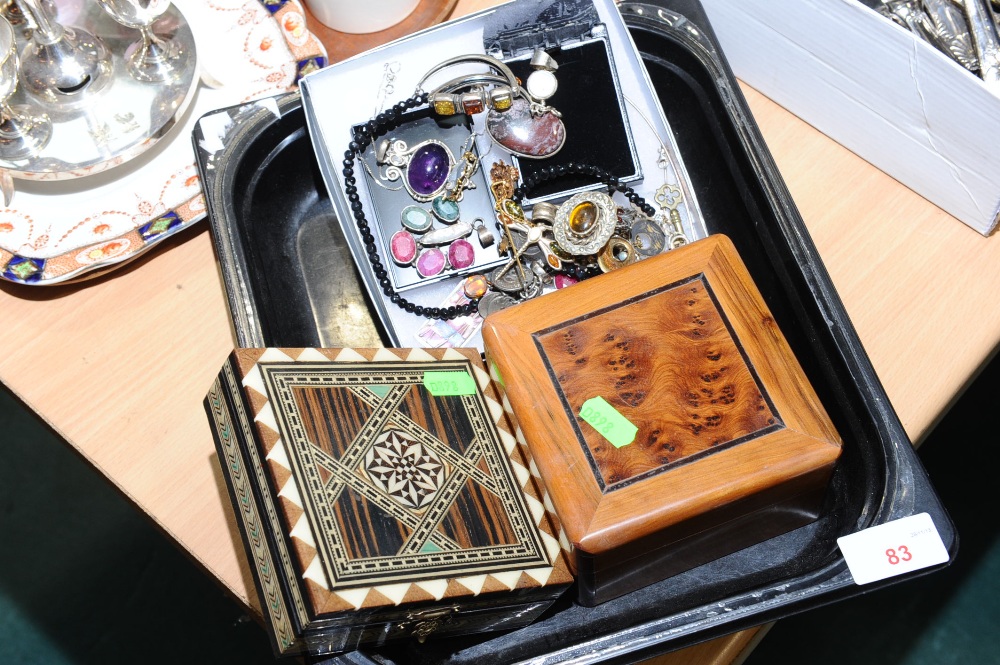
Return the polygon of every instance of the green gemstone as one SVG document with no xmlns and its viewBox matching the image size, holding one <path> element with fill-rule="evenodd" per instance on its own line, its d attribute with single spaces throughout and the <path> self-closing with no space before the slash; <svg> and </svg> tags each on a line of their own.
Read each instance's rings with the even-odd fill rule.
<svg viewBox="0 0 1000 665">
<path fill-rule="evenodd" d="M 404 228 L 415 233 L 423 233 L 430 229 L 433 225 L 433 218 L 427 211 L 420 207 L 415 205 L 411 205 L 404 208 L 401 213 L 401 223 Z"/>
<path fill-rule="evenodd" d="M 550 242 L 550 248 L 553 254 L 559 258 L 565 261 L 571 261 L 574 256 L 565 250 L 554 241 Z"/>
<path fill-rule="evenodd" d="M 443 196 L 436 197 L 432 204 L 432 213 L 442 221 L 448 223 L 452 223 L 458 220 L 460 216 L 460 210 L 457 202 L 447 199 Z"/>
<path fill-rule="evenodd" d="M 525 216 L 522 207 L 517 203 L 510 199 L 504 199 L 501 204 L 503 212 L 504 212 L 508 215 L 517 219 L 521 219 Z"/>
</svg>

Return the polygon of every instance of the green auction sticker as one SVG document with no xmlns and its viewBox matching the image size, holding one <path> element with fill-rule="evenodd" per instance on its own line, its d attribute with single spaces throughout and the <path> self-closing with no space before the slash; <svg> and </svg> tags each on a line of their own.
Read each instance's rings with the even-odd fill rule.
<svg viewBox="0 0 1000 665">
<path fill-rule="evenodd" d="M 587 400 L 582 406 L 579 414 L 582 419 L 596 429 L 600 434 L 618 449 L 633 442 L 639 429 L 603 398 L 598 396 Z"/>
<path fill-rule="evenodd" d="M 494 362 L 490 359 L 490 366 L 492 370 L 493 376 L 496 380 L 502 387 L 506 387 L 499 369 Z"/>
<path fill-rule="evenodd" d="M 476 393 L 476 382 L 471 375 L 463 371 L 429 371 L 424 373 L 423 382 L 424 387 L 434 396 L 471 395 Z"/>
</svg>

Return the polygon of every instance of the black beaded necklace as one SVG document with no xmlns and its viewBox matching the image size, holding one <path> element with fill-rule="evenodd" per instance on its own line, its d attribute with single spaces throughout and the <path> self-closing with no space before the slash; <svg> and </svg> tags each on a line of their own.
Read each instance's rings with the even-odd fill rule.
<svg viewBox="0 0 1000 665">
<path fill-rule="evenodd" d="M 426 104 L 429 96 L 427 92 L 419 92 L 405 100 L 397 103 L 368 122 L 355 128 L 354 137 L 344 154 L 342 173 L 344 177 L 345 190 L 355 222 L 362 239 L 370 265 L 383 292 L 391 302 L 409 313 L 429 318 L 446 320 L 468 315 L 477 311 L 478 299 L 460 306 L 451 306 L 444 308 L 422 306 L 407 300 L 394 290 L 388 272 L 379 258 L 372 233 L 357 191 L 354 165 L 368 146 L 374 141 L 400 125 L 401 117 L 405 111 Z M 515 189 L 513 200 L 518 204 L 541 182 L 568 175 L 580 175 L 591 176 L 608 187 L 610 193 L 618 190 L 635 206 L 648 216 L 654 215 L 656 211 L 632 189 L 608 172 L 593 165 L 569 164 L 543 168 Z M 584 268 L 578 266 L 575 276 L 580 279 L 590 276 Z"/>
<path fill-rule="evenodd" d="M 515 189 L 512 199 L 520 205 L 533 188 L 546 181 L 569 175 L 577 175 L 592 176 L 599 182 L 608 187 L 609 194 L 615 191 L 622 193 L 632 204 L 648 216 L 654 216 L 657 211 L 631 188 L 623 184 L 620 179 L 605 170 L 593 165 L 570 163 L 564 165 L 550 166 L 540 168 L 536 175 L 528 177 L 523 183 Z"/>
</svg>

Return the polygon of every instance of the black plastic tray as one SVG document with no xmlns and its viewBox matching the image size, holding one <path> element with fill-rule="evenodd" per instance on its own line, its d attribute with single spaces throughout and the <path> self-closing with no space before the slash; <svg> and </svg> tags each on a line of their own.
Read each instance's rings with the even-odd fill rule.
<svg viewBox="0 0 1000 665">
<path fill-rule="evenodd" d="M 511 633 L 394 645 L 326 660 L 331 663 L 492 663 L 632 662 L 883 586 L 929 570 L 861 587 L 855 585 L 835 542 L 838 536 L 921 512 L 929 513 L 953 559 L 958 538 L 881 386 L 762 139 L 697 0 L 661 0 L 657 3 L 623 3 L 620 7 L 645 62 L 675 136 L 710 231 L 727 234 L 736 245 L 776 319 L 843 438 L 845 451 L 836 469 L 821 518 L 812 524 L 594 608 L 579 607 L 568 593 L 539 622 Z M 363 306 L 363 289 L 356 287 L 317 301 L 315 284 L 333 279 L 350 281 L 353 269 L 313 154 L 298 97 L 280 99 L 276 112 L 253 105 L 225 110 L 234 121 L 222 151 L 198 150 L 213 231 L 240 346 L 358 345 L 354 339 L 340 339 L 316 322 L 345 303 Z M 196 147 L 203 137 L 200 126 L 195 135 Z M 342 257 L 338 263 L 317 257 Z"/>
</svg>

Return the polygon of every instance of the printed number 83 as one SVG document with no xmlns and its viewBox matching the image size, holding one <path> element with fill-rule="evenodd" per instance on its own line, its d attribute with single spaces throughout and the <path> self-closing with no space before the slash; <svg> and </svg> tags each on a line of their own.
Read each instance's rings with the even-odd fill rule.
<svg viewBox="0 0 1000 665">
<path fill-rule="evenodd" d="M 891 549 L 886 549 L 885 554 L 890 565 L 895 565 L 903 561 L 909 561 L 912 559 L 912 555 L 909 551 L 907 545 L 900 545 L 897 550 Z"/>
</svg>

